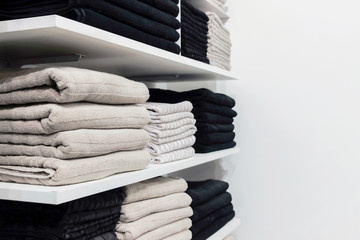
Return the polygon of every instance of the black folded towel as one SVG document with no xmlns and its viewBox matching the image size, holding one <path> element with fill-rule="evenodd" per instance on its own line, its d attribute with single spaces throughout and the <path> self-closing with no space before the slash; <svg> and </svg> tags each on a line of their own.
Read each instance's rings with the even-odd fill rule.
<svg viewBox="0 0 360 240">
<path fill-rule="evenodd" d="M 200 181 L 187 181 L 188 185 L 188 190 L 187 188 L 186 192 L 192 199 L 191 206 L 193 207 L 208 201 L 218 195 L 225 192 L 229 187 L 229 186 L 228 182 L 222 180 L 214 179 L 206 179 L 208 180 Z"/>
<path fill-rule="evenodd" d="M 206 101 L 194 101 L 192 102 L 193 106 L 193 112 L 208 112 L 213 113 L 224 116 L 231 117 L 233 117 L 232 118 L 237 116 L 237 112 L 234 110 L 228 107 L 219 105 L 217 104 Z"/>
<path fill-rule="evenodd" d="M 109 232 L 102 234 L 95 237 L 90 240 L 117 240 L 117 238 L 115 232 Z"/>
<path fill-rule="evenodd" d="M 219 124 L 201 123 L 196 123 L 195 125 L 197 129 L 197 132 L 207 133 L 222 132 L 232 132 L 234 129 L 234 125 L 232 124 Z"/>
<path fill-rule="evenodd" d="M 204 54 L 194 49 L 190 48 L 187 47 L 185 43 L 185 46 L 182 46 L 181 51 L 181 55 L 195 60 L 203 62 L 209 64 L 209 60 L 206 56 L 206 54 Z"/>
<path fill-rule="evenodd" d="M 233 141 L 235 137 L 235 133 L 233 132 L 226 132 L 212 133 L 208 133 L 196 132 L 195 135 L 196 139 L 196 143 L 202 145 L 208 145 L 224 143 Z"/>
<path fill-rule="evenodd" d="M 200 123 L 204 123 L 223 124 L 232 124 L 233 120 L 233 118 L 224 116 L 218 114 L 203 112 L 193 112 L 196 122 Z"/>
<path fill-rule="evenodd" d="M 195 150 L 196 153 L 208 153 L 221 150 L 232 148 L 236 146 L 236 142 L 234 141 L 229 142 L 216 144 L 206 145 L 196 144 L 196 143 L 192 146 Z"/>
<path fill-rule="evenodd" d="M 170 0 L 137 0 L 146 3 L 157 8 L 174 16 L 178 16 L 179 12 L 179 7 L 177 3 Z"/>
<path fill-rule="evenodd" d="M 209 20 L 208 16 L 202 11 L 193 6 L 189 1 L 185 0 L 183 1 L 181 1 L 181 6 L 182 10 L 185 9 L 185 10 L 189 10 L 194 16 L 198 16 L 200 21 L 200 19 L 205 19 L 207 21 Z"/>
</svg>

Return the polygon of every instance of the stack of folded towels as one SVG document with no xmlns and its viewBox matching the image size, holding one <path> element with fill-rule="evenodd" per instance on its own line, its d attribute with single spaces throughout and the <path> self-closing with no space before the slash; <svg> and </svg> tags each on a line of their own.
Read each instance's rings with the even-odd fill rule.
<svg viewBox="0 0 360 240">
<path fill-rule="evenodd" d="M 143 128 L 150 134 L 150 140 L 146 148 L 151 154 L 151 163 L 165 163 L 192 157 L 195 153 L 195 149 L 191 147 L 195 142 L 195 137 L 194 135 L 196 131 L 194 115 L 191 113 L 192 105 L 190 101 L 183 101 L 183 102 L 172 104 L 149 102 L 139 105 L 147 107 L 151 119 L 148 125 Z"/>
<path fill-rule="evenodd" d="M 116 227 L 116 235 L 119 240 L 129 240 L 133 239 L 142 240 L 155 240 L 159 239 L 174 240 L 190 240 L 192 235 L 190 231 L 191 223 L 190 217 L 193 213 L 190 206 L 191 200 L 190 196 L 186 194 L 187 184 L 185 180 L 180 178 L 157 177 L 156 178 L 132 184 L 122 188 L 126 196 L 122 205 L 120 219 Z"/>
<path fill-rule="evenodd" d="M 152 88 L 154 89 L 149 89 L 150 93 L 149 101 L 154 102 L 174 103 L 184 101 L 190 101 L 193 106 L 192 112 L 195 116 L 197 132 L 195 133 L 196 141 L 193 147 L 197 153 L 206 153 L 215 151 L 234 147 L 236 144 L 234 140 L 235 136 L 234 130 L 233 119 L 237 114 L 232 108 L 235 106 L 235 100 L 225 94 L 215 93 L 208 89 L 203 88 L 194 90 L 179 92 L 168 90 L 158 89 Z"/>
<path fill-rule="evenodd" d="M 232 219 L 235 215 L 232 203 L 232 196 L 227 190 L 229 186 L 229 183 L 219 180 L 210 179 L 205 181 L 193 182 L 188 182 L 188 189 L 185 191 L 191 196 L 192 200 L 191 206 L 193 209 L 193 216 L 191 217 L 192 223 L 191 231 L 193 235 L 192 240 L 204 240 L 206 239 L 216 232 Z"/>
<path fill-rule="evenodd" d="M 84 69 L 65 67 L 43 68 L 1 71 L 0 76 L 0 135 L 0 181 L 48 185 L 63 185 L 99 179 L 117 173 L 142 169 L 150 163 L 150 154 L 144 149 L 149 140 L 149 135 L 143 128 L 150 120 L 150 116 L 145 107 L 135 105 L 144 102 L 149 98 L 148 89 L 144 84 L 129 80 L 120 76 Z"/>
<path fill-rule="evenodd" d="M 116 189 L 57 205 L 53 205 L 34 203 L 0 200 L 0 239 L 30 239 L 47 240 L 64 239 L 73 240 L 77 239 L 88 240 L 117 240 L 116 236 L 114 232 L 115 227 L 120 215 L 121 204 L 124 198 L 121 189 Z"/>
<path fill-rule="evenodd" d="M 226 70 L 230 70 L 231 68 L 230 62 L 231 54 L 231 45 L 230 32 L 226 29 L 221 20 L 216 13 L 212 12 L 205 12 L 209 19 L 208 24 L 208 38 L 207 57 L 210 61 L 210 65 L 213 65 Z"/>
<path fill-rule="evenodd" d="M 225 10 L 225 5 L 227 1 L 228 0 L 210 0 L 209 2 L 213 3 L 215 5 L 221 9 L 221 10 L 225 11 L 226 9 Z"/>
<path fill-rule="evenodd" d="M 0 20 L 7 20 L 55 14 L 59 15 L 126 37 L 169 51 L 176 53 L 180 53 L 180 48 L 176 43 L 179 38 L 179 34 L 177 31 L 180 27 L 180 23 L 176 18 L 179 13 L 179 7 L 177 1 L 167 0 L 156 1 L 152 0 L 93 0 L 89 1 L 85 0 L 65 0 L 61 1 L 55 0 L 2 0 L 0 11 Z"/>
<path fill-rule="evenodd" d="M 207 63 L 209 63 L 209 59 L 207 58 L 208 38 L 208 21 L 209 19 L 205 13 L 191 5 L 190 1 L 182 0 L 181 3 L 181 55 L 200 61 Z"/>
</svg>

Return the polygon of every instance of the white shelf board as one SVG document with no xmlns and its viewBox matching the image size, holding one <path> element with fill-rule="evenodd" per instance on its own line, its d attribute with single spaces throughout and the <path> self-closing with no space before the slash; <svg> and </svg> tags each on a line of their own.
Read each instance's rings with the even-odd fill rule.
<svg viewBox="0 0 360 240">
<path fill-rule="evenodd" d="M 207 239 L 208 240 L 221 240 L 225 238 L 225 237 L 229 235 L 241 225 L 241 220 L 238 218 L 234 218 L 223 227 Z"/>
<path fill-rule="evenodd" d="M 163 175 L 202 164 L 238 153 L 240 148 L 236 147 L 235 148 L 227 149 L 205 154 L 195 154 L 194 157 L 178 161 L 162 164 L 150 164 L 147 168 L 142 170 L 118 174 L 98 180 L 63 186 L 45 186 L 24 184 L 0 182 L 0 199 L 8 200 L 43 203 L 48 204 L 59 204 L 98 193 L 112 189 L 128 185 L 137 182 Z"/>
<path fill-rule="evenodd" d="M 222 21 L 224 24 L 229 18 L 229 17 L 226 12 L 219 7 L 215 4 L 214 4 L 212 0 L 191 0 L 190 3 L 195 7 L 204 12 L 208 11 L 216 13 Z"/>
<path fill-rule="evenodd" d="M 230 72 L 208 64 L 185 57 L 115 34 L 84 24 L 56 15 L 45 16 L 5 21 L 0 21 L 0 60 L 4 60 L 13 64 L 31 64 L 45 58 L 50 59 L 60 56 L 67 56 L 77 54 L 85 55 L 80 61 L 57 63 L 51 63 L 50 66 L 63 65 L 91 69 L 121 75 L 136 80 L 147 80 L 151 81 L 162 80 L 230 80 L 238 79 L 230 73 Z"/>
</svg>

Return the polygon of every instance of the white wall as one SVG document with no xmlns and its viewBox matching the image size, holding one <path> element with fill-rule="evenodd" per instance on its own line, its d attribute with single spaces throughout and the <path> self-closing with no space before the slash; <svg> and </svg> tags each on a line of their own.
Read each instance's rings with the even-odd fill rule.
<svg viewBox="0 0 360 240">
<path fill-rule="evenodd" d="M 241 80 L 218 84 L 218 90 L 236 96 L 237 104 L 236 109 L 239 114 L 236 120 L 237 143 L 241 148 L 241 153 L 222 163 L 222 168 L 232 185 L 231 189 L 236 205 L 237 214 L 242 220 L 242 224 L 236 235 L 238 240 L 360 240 L 360 234 L 360 1 L 356 0 L 335 1 L 331 0 L 228 0 L 229 12 L 231 19 L 227 25 L 232 34 L 233 49 L 232 70 Z"/>
</svg>

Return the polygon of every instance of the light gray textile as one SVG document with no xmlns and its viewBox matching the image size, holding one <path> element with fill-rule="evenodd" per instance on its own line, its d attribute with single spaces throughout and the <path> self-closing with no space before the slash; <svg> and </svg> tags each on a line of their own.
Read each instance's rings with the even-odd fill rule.
<svg viewBox="0 0 360 240">
<path fill-rule="evenodd" d="M 151 163 L 164 163 L 171 162 L 188 158 L 192 157 L 195 155 L 195 151 L 194 148 L 190 147 L 189 147 L 182 149 L 173 151 L 168 153 L 161 154 L 157 156 L 152 155 L 151 158 Z"/>
<path fill-rule="evenodd" d="M 185 125 L 195 125 L 195 121 L 196 122 L 194 118 L 185 118 L 175 121 L 172 122 L 155 124 L 151 123 L 144 127 L 144 129 L 150 132 L 154 131 L 153 130 L 153 129 L 158 130 L 167 130 L 176 129 L 181 127 Z"/>
<path fill-rule="evenodd" d="M 188 206 L 188 207 L 170 210 L 151 214 L 132 222 L 126 223 L 119 221 L 118 222 L 115 228 L 116 234 L 119 240 L 129 240 L 138 239 L 142 235 L 149 232 L 172 223 L 188 217 L 192 216 L 193 212 L 192 208 Z M 152 238 L 143 238 L 146 239 L 154 239 Z"/>
<path fill-rule="evenodd" d="M 152 116 L 160 116 L 172 114 L 182 112 L 191 112 L 191 111 L 193 107 L 190 101 L 184 101 L 182 102 L 172 104 L 168 103 L 148 102 L 138 105 L 144 106 L 146 107 Z"/>
<path fill-rule="evenodd" d="M 165 238 L 162 240 L 191 240 L 192 238 L 192 232 L 189 230 L 185 230 L 181 232 L 180 232 Z"/>
<path fill-rule="evenodd" d="M 144 107 L 132 105 L 111 105 L 84 103 L 74 103 L 72 104 L 39 104 L 26 106 L 10 107 L 5 107 L 0 109 L 0 132 L 5 133 L 18 133 L 41 134 L 49 134 L 57 132 L 79 129 L 107 129 L 130 128 L 143 128 L 150 120 L 150 116 L 148 112 Z"/>
<path fill-rule="evenodd" d="M 192 225 L 190 218 L 186 218 L 169 224 L 159 228 L 153 230 L 139 237 L 137 240 L 160 240 L 173 235 L 175 234 L 189 229 Z"/>
<path fill-rule="evenodd" d="M 194 117 L 193 113 L 189 112 L 178 112 L 180 113 L 176 113 L 165 115 L 159 115 L 157 116 L 153 115 L 152 114 L 150 123 L 155 123 L 153 124 L 160 123 L 164 123 L 171 122 L 185 118 L 194 118 Z"/>
<path fill-rule="evenodd" d="M 150 140 L 152 143 L 157 144 L 162 144 L 171 142 L 182 139 L 189 137 L 195 134 L 196 130 L 196 127 L 193 128 L 179 134 L 167 137 L 161 138 L 154 137 L 152 136 Z"/>
<path fill-rule="evenodd" d="M 173 129 L 166 130 L 162 130 L 155 128 L 153 128 L 148 125 L 145 127 L 144 128 L 149 134 L 151 138 L 156 138 L 160 139 L 161 138 L 165 138 L 175 136 L 183 133 L 189 131 L 197 130 L 194 124 L 189 124 Z"/>
<path fill-rule="evenodd" d="M 157 177 L 132 184 L 122 187 L 126 197 L 123 202 L 123 204 L 135 202 L 148 199 L 153 198 L 159 197 L 175 193 L 184 192 L 188 187 L 187 183 L 184 179 L 180 178 L 170 177 Z"/>
<path fill-rule="evenodd" d="M 63 160 L 52 158 L 37 157 L 17 156 L 0 156 L 0 181 L 9 182 L 25 183 L 43 185 L 64 185 L 88 181 L 99 179 L 118 173 L 143 169 L 149 164 L 150 156 L 145 150 L 137 150 L 135 151 L 128 151 L 118 152 L 100 156 L 70 160 Z"/>
<path fill-rule="evenodd" d="M 224 240 L 235 240 L 235 237 L 233 236 L 228 236 L 223 239 Z"/>
<path fill-rule="evenodd" d="M 68 159 L 88 157 L 102 155 L 114 152 L 122 151 L 137 150 L 143 149 L 149 141 L 149 135 L 144 129 L 98 129 L 94 130 L 90 129 L 79 129 L 81 130 L 66 131 L 48 135 L 16 134 L 0 134 L 0 156 L 39 156 L 63 159 Z"/>
<path fill-rule="evenodd" d="M 39 68 L 15 70 L 4 70 L 0 72 L 0 105 L 36 103 L 45 102 L 58 103 L 85 102 L 89 102 L 111 104 L 129 104 L 146 102 L 149 97 L 149 92 L 146 86 L 142 83 L 136 82 L 117 75 L 90 70 L 70 67 L 51 67 L 47 68 Z"/>
<path fill-rule="evenodd" d="M 195 136 L 189 136 L 189 137 L 182 139 L 177 140 L 172 142 L 161 144 L 155 144 L 151 142 L 149 142 L 145 149 L 150 152 L 150 154 L 154 156 L 158 156 L 162 154 L 171 152 L 177 150 L 185 148 L 190 147 L 193 145 L 194 145 L 196 139 Z"/>
</svg>

